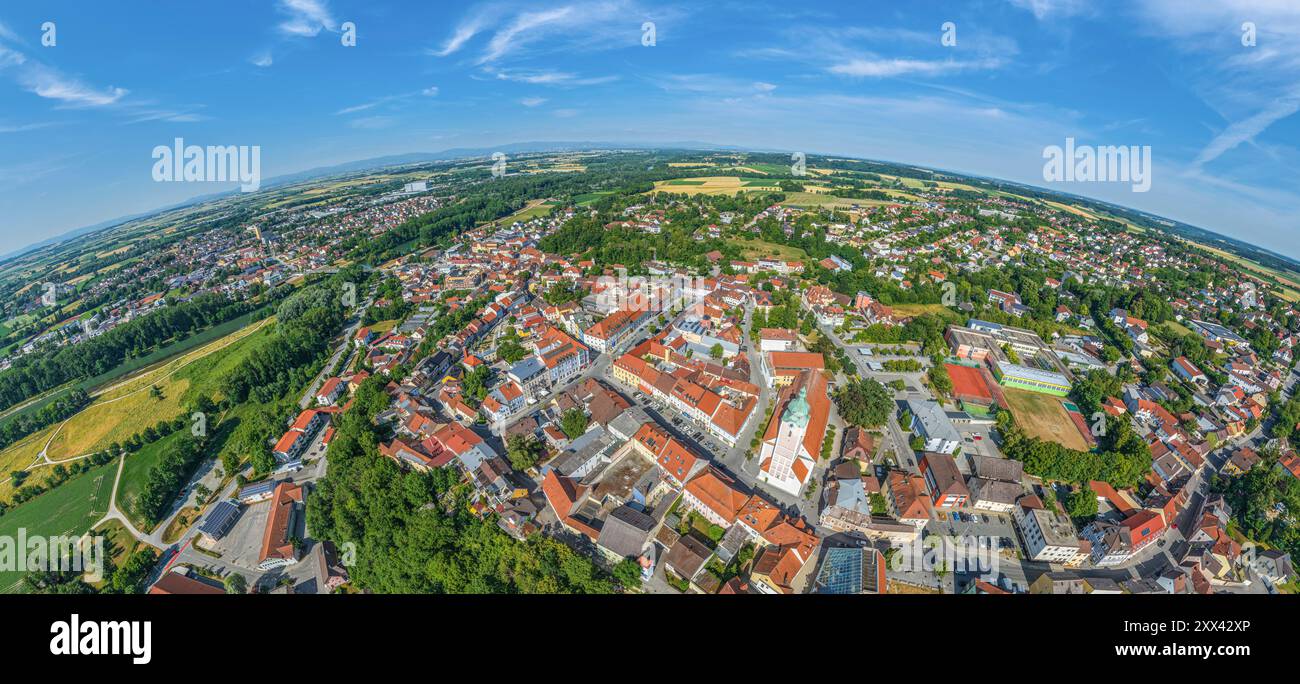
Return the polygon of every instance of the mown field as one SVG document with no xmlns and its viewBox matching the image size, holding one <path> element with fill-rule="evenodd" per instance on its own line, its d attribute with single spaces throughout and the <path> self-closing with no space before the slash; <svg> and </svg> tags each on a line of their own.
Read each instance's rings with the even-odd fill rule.
<svg viewBox="0 0 1300 684">
<path fill-rule="evenodd" d="M 202 394 L 219 401 L 219 383 L 259 342 L 272 335 L 274 318 L 268 318 L 166 362 L 158 364 L 104 389 L 91 405 L 66 421 L 46 428 L 0 452 L 0 480 L 6 478 L 11 471 L 26 468 L 39 460 L 43 448 L 51 461 L 63 461 L 103 450 L 114 442 L 121 442 L 148 427 L 180 415 L 188 403 Z M 0 501 L 8 499 L 16 487 L 12 480 L 0 484 Z M 43 478 L 43 467 L 31 473 L 30 478 Z"/>
<path fill-rule="evenodd" d="M 67 421 L 47 446 L 47 458 L 58 461 L 102 450 L 114 442 L 120 442 L 160 421 L 174 418 L 182 413 L 186 404 L 203 393 L 218 400 L 218 386 L 223 374 L 209 371 L 221 366 L 232 367 L 255 345 L 258 338 L 269 334 L 273 328 L 267 324 L 274 319 L 266 319 L 159 367 L 126 380 L 101 394 L 90 406 Z"/>
<path fill-rule="evenodd" d="M 1055 442 L 1074 450 L 1087 451 L 1091 447 L 1070 418 L 1060 399 L 1050 395 L 1012 388 L 1003 388 L 1004 392 L 1017 425 L 1021 427 L 1028 435 L 1047 441 Z"/>
</svg>

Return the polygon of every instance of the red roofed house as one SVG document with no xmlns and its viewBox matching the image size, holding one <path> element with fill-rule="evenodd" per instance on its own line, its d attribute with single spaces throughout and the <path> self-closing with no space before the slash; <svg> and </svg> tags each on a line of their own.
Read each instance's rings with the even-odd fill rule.
<svg viewBox="0 0 1300 684">
<path fill-rule="evenodd" d="M 257 569 L 263 571 L 296 563 L 299 558 L 299 549 L 293 542 L 299 510 L 304 501 L 305 493 L 301 486 L 283 480 L 276 487 L 270 500 L 271 509 L 268 515 L 259 557 Z"/>
<path fill-rule="evenodd" d="M 308 409 L 301 412 L 289 429 L 280 438 L 273 449 L 273 453 L 278 460 L 287 461 L 299 458 L 310 443 L 317 430 L 328 421 L 328 413 L 315 409 Z"/>
<path fill-rule="evenodd" d="M 725 528 L 734 523 L 740 512 L 750 498 L 749 494 L 742 490 L 734 478 L 715 467 L 709 466 L 687 484 L 683 492 L 682 503 L 690 509 L 697 512 L 710 522 Z"/>
</svg>

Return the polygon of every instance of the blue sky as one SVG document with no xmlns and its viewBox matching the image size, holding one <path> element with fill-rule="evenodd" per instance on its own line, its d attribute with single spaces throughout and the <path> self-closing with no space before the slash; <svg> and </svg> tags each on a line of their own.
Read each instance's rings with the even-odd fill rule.
<svg viewBox="0 0 1300 684">
<path fill-rule="evenodd" d="M 643 0 L 556 0 L 552 2 L 383 2 L 375 0 L 230 0 L 218 3 L 82 2 L 0 6 L 0 253 L 88 224 L 234 187 L 215 183 L 155 183 L 151 150 L 178 137 L 197 145 L 260 145 L 263 178 L 374 156 L 540 140 L 691 141 L 885 159 L 1044 185 L 1162 214 L 1300 258 L 1300 192 L 1296 183 L 1300 122 L 1300 4 L 1291 0 L 981 0 L 963 3 L 869 2 L 647 2 Z M 1151 190 L 1136 194 L 1127 183 L 1044 183 L 1042 150 L 1069 137 L 1088 145 L 1150 145 L 1153 159 Z M 356 47 L 340 45 L 345 21 L 356 25 Z M 54 21 L 56 46 L 42 46 L 42 23 Z M 956 46 L 941 45 L 943 23 L 956 24 Z M 1256 46 L 1242 46 L 1242 23 L 1256 25 Z M 642 45 L 643 23 L 655 23 L 655 46 Z"/>
</svg>

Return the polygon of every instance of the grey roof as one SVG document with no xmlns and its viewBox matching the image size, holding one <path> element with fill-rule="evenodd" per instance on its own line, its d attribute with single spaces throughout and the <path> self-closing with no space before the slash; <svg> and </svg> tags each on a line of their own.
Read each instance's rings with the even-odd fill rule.
<svg viewBox="0 0 1300 684">
<path fill-rule="evenodd" d="M 716 554 L 723 563 L 729 563 L 732 559 L 749 539 L 748 534 L 742 525 L 732 525 L 725 533 L 715 551 Z"/>
<path fill-rule="evenodd" d="M 626 558 L 639 556 L 645 547 L 655 523 L 653 518 L 625 504 L 613 510 L 606 519 L 599 535 L 598 544 L 615 555 Z"/>
<path fill-rule="evenodd" d="M 571 476 L 576 472 L 583 470 L 583 466 L 590 463 L 594 459 L 607 456 L 606 451 L 611 451 L 615 444 L 611 441 L 603 428 L 599 426 L 595 426 L 587 432 L 570 442 L 564 451 L 555 460 L 550 466 L 556 470 L 562 475 Z"/>
<path fill-rule="evenodd" d="M 859 512 L 869 516 L 871 512 L 871 503 L 864 486 L 860 480 L 844 480 L 839 482 L 836 488 L 834 496 L 828 504 Z"/>
<path fill-rule="evenodd" d="M 238 495 L 241 499 L 251 496 L 255 496 L 272 491 L 279 482 L 272 479 L 260 482 L 250 484 L 241 489 Z"/>
<path fill-rule="evenodd" d="M 535 356 L 528 356 L 516 363 L 509 369 L 509 374 L 520 381 L 523 382 L 538 374 L 545 371 L 545 366 L 540 359 Z"/>
<path fill-rule="evenodd" d="M 939 404 L 933 401 L 919 401 L 908 398 L 907 405 L 909 410 L 918 422 L 926 438 L 957 442 L 961 442 L 961 437 Z"/>
<path fill-rule="evenodd" d="M 1016 483 L 1020 483 L 1023 478 L 1023 462 L 1013 459 L 990 457 L 971 453 L 968 457 L 972 474 L 978 477 Z"/>
<path fill-rule="evenodd" d="M 1009 505 L 1015 503 L 1024 492 L 1023 487 L 1017 483 L 978 477 L 972 477 L 968 482 L 969 488 L 976 502 L 983 501 Z"/>
<path fill-rule="evenodd" d="M 688 534 L 679 538 L 675 544 L 669 549 L 666 559 L 666 566 L 670 568 L 677 574 L 688 580 L 693 579 L 699 572 L 712 554 L 711 550 L 703 543 Z"/>
<path fill-rule="evenodd" d="M 643 425 L 652 420 L 641 406 L 635 405 L 611 419 L 606 427 L 612 434 L 621 439 L 630 440 Z"/>
</svg>

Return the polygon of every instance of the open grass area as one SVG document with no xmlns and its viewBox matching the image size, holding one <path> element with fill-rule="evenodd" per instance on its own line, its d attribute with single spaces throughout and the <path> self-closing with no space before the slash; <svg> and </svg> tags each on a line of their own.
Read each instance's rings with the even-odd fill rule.
<svg viewBox="0 0 1300 684">
<path fill-rule="evenodd" d="M 925 314 L 929 314 L 956 319 L 961 317 L 952 310 L 940 304 L 896 304 L 891 306 L 895 313 L 902 316 L 913 317 Z"/>
<path fill-rule="evenodd" d="M 93 534 L 104 537 L 104 550 L 114 567 L 120 567 L 132 553 L 146 545 L 136 540 L 121 522 L 114 519 L 105 522 L 94 529 Z M 101 586 L 107 581 L 96 584 L 97 588 Z"/>
<path fill-rule="evenodd" d="M 517 221 L 525 222 L 538 217 L 543 217 L 549 214 L 554 208 L 547 204 L 542 200 L 532 200 L 522 209 L 496 222 L 496 225 L 508 226 Z"/>
<path fill-rule="evenodd" d="M 124 464 L 122 477 L 119 485 L 118 502 L 119 509 L 130 518 L 133 524 L 142 530 L 146 527 L 136 505 L 139 495 L 143 490 L 150 470 L 159 462 L 169 446 L 189 433 L 185 431 L 178 431 L 141 448 L 138 452 L 128 455 Z"/>
<path fill-rule="evenodd" d="M 389 319 L 391 320 L 379 321 L 368 326 L 372 333 L 379 335 L 389 332 L 395 328 L 399 324 L 399 319 Z"/>
<path fill-rule="evenodd" d="M 0 480 L 7 478 L 12 471 L 24 469 L 39 459 L 39 455 L 46 442 L 58 426 L 49 426 L 11 445 L 0 452 Z"/>
<path fill-rule="evenodd" d="M 152 372 L 165 372 L 170 365 L 183 363 L 193 356 L 182 356 L 192 351 L 202 355 L 211 351 L 204 348 L 236 332 L 250 329 L 250 323 L 256 324 L 257 311 L 216 326 L 188 338 L 165 345 L 146 355 L 128 360 L 110 371 L 88 379 L 68 384 L 50 391 L 39 397 L 9 409 L 0 415 L 0 424 L 36 411 L 78 388 L 97 396 L 107 388 L 117 388 L 125 379 L 142 378 Z"/>
<path fill-rule="evenodd" d="M 1088 451 L 1090 446 L 1069 416 L 1060 399 L 1055 396 L 1012 388 L 1002 388 L 1017 423 L 1028 435 L 1047 441 L 1055 442 L 1077 451 Z"/>
<path fill-rule="evenodd" d="M 59 535 L 78 537 L 91 529 L 92 525 L 106 513 L 115 474 L 116 463 L 108 463 L 76 476 L 64 483 L 0 517 L 0 536 L 17 537 L 19 528 L 26 530 L 26 534 L 50 536 Z M 0 572 L 0 592 L 9 593 L 14 592 L 23 572 Z"/>
<path fill-rule="evenodd" d="M 581 206 L 590 204 L 609 194 L 614 194 L 610 191 L 595 191 L 597 192 L 586 193 L 574 196 L 573 200 L 577 205 Z"/>
<path fill-rule="evenodd" d="M 1163 323 L 1164 327 L 1180 336 L 1196 336 L 1196 334 L 1188 328 L 1171 319 Z"/>
<path fill-rule="evenodd" d="M 156 423 L 181 415 L 187 403 L 202 393 L 219 400 L 218 386 L 221 380 L 258 342 L 271 334 L 273 318 L 268 318 L 174 359 L 144 370 L 102 391 L 92 404 L 63 423 L 49 427 L 0 452 L 0 474 L 26 467 L 37 461 L 43 448 L 50 460 L 59 461 L 102 450 L 115 441 L 120 442 Z M 7 497 L 13 489 L 11 484 L 0 486 L 0 497 Z"/>
</svg>

